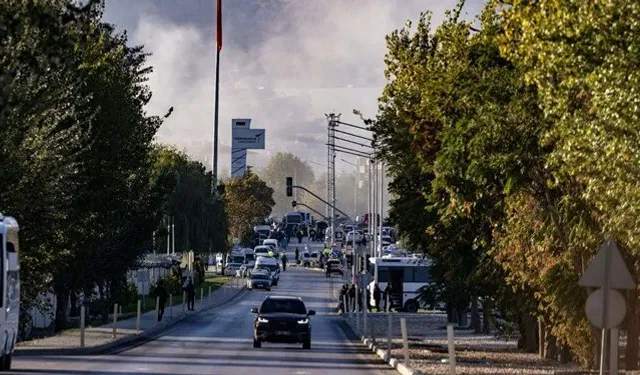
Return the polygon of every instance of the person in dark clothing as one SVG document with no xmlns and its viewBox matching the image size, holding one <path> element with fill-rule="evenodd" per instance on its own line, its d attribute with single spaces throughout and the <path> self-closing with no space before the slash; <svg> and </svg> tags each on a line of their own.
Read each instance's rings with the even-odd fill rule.
<svg viewBox="0 0 640 375">
<path fill-rule="evenodd" d="M 283 271 L 286 271 L 287 264 L 287 260 L 288 260 L 285 252 L 284 251 L 281 258 Z"/>
<path fill-rule="evenodd" d="M 165 286 L 164 288 L 164 283 L 163 279 L 160 279 L 156 287 L 156 296 L 157 296 L 159 300 L 158 309 L 158 315 L 157 319 L 159 323 L 162 319 L 164 312 L 167 296 L 167 292 Z"/>
<path fill-rule="evenodd" d="M 344 284 L 341 289 L 340 291 L 338 305 L 338 311 L 344 313 L 348 312 L 348 306 L 345 306 L 344 302 L 347 295 L 348 289 L 348 285 Z"/>
<path fill-rule="evenodd" d="M 391 287 L 391 283 L 387 283 L 383 293 L 384 303 L 384 309 L 385 311 L 389 310 L 390 312 L 390 304 L 391 292 L 392 288 Z M 389 306 L 386 304 L 389 303 Z"/>
<path fill-rule="evenodd" d="M 296 246 L 295 251 L 295 259 L 297 264 L 299 264 L 299 259 L 300 261 L 299 257 L 300 253 L 299 255 L 299 250 Z"/>
<path fill-rule="evenodd" d="M 297 239 L 298 237 L 299 245 L 302 241 L 303 237 L 303 232 L 300 230 L 298 230 L 297 235 Z"/>
<path fill-rule="evenodd" d="M 195 287 L 190 276 L 187 279 L 187 284 L 184 289 L 187 295 L 187 305 L 188 311 L 194 311 L 195 309 Z"/>
<path fill-rule="evenodd" d="M 354 312 L 357 311 L 357 305 L 355 304 L 354 303 L 356 296 L 355 284 L 351 284 L 348 289 L 347 294 L 349 298 L 348 297 L 348 302 L 351 306 L 350 305 L 350 309 L 352 308 Z"/>
<path fill-rule="evenodd" d="M 374 286 L 374 298 L 376 310 L 378 312 L 380 312 L 380 307 L 381 291 L 377 283 Z"/>
<path fill-rule="evenodd" d="M 372 312 L 371 298 L 370 287 L 369 285 L 365 291 L 366 295 L 366 305 L 368 312 Z"/>
<path fill-rule="evenodd" d="M 331 268 L 332 264 L 331 263 L 327 263 L 326 268 L 326 277 L 329 278 L 331 274 Z"/>
</svg>

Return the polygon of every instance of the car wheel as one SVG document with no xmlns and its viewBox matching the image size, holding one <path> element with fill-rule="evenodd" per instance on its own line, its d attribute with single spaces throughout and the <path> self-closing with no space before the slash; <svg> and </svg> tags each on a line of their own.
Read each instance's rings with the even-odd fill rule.
<svg viewBox="0 0 640 375">
<path fill-rule="evenodd" d="M 310 339 L 305 341 L 303 343 L 303 349 L 311 349 L 311 341 Z"/>
<path fill-rule="evenodd" d="M 261 348 L 261 341 L 254 338 L 253 341 L 253 348 Z"/>
<path fill-rule="evenodd" d="M 416 300 L 410 300 L 406 302 L 405 306 L 405 310 L 410 313 L 416 313 L 418 310 L 419 306 Z"/>
</svg>

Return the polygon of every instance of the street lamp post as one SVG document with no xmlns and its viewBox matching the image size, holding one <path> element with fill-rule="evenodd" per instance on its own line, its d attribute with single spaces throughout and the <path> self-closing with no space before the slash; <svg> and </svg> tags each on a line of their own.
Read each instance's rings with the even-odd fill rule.
<svg viewBox="0 0 640 375">
<path fill-rule="evenodd" d="M 354 222 L 357 214 L 357 197 L 358 177 L 358 166 L 355 164 L 348 161 L 344 159 L 341 159 L 342 161 L 355 167 L 356 168 L 355 172 L 354 181 L 354 198 L 353 217 Z"/>
</svg>

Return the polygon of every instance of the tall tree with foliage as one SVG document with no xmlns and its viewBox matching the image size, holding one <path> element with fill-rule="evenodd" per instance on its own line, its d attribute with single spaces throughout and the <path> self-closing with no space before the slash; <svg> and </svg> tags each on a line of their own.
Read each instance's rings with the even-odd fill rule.
<svg viewBox="0 0 640 375">
<path fill-rule="evenodd" d="M 270 215 L 275 204 L 273 198 L 274 190 L 270 187 L 257 175 L 249 168 L 245 174 L 241 177 L 232 178 L 226 181 L 224 197 L 228 214 L 229 226 L 229 233 L 230 235 L 243 241 L 253 240 L 252 231 L 253 227 L 262 223 Z"/>
<path fill-rule="evenodd" d="M 226 212 L 218 199 L 214 198 L 211 193 L 211 172 L 206 172 L 206 167 L 199 162 L 190 159 L 188 155 L 172 147 L 164 146 L 156 146 L 151 153 L 152 165 L 152 183 L 162 194 L 160 209 L 162 217 L 155 232 L 156 236 L 157 251 L 162 253 L 163 247 L 162 243 L 167 236 L 167 228 L 170 218 L 175 226 L 175 242 L 176 252 L 183 252 L 191 250 L 202 253 L 207 252 L 210 248 L 216 252 L 225 252 L 227 243 Z"/>
<path fill-rule="evenodd" d="M 286 197 L 286 177 L 290 177 L 294 178 L 294 184 L 309 188 L 314 183 L 314 174 L 312 168 L 305 162 L 298 157 L 288 152 L 279 152 L 272 156 L 268 163 L 260 174 L 269 187 L 274 190 L 274 195 L 275 205 L 273 209 L 273 214 L 281 217 L 291 210 L 291 197 Z M 302 201 L 305 195 L 304 191 L 298 190 L 296 192 L 298 199 Z"/>
<path fill-rule="evenodd" d="M 627 1 L 591 2 L 564 0 L 534 3 L 517 1 L 500 13 L 505 30 L 502 40 L 502 52 L 524 70 L 527 79 L 538 87 L 546 116 L 555 121 L 555 126 L 545 133 L 545 143 L 555 146 L 546 163 L 554 174 L 549 183 L 558 186 L 570 184 L 576 187 L 574 197 L 579 198 L 589 226 L 572 219 L 563 237 L 563 248 L 574 256 L 567 272 L 575 280 L 582 272 L 584 265 L 598 248 L 598 243 L 607 237 L 615 238 L 627 254 L 636 274 L 640 271 L 638 267 L 640 238 L 637 234 L 640 188 L 639 150 L 640 142 L 637 120 L 640 114 L 636 92 L 640 83 L 638 68 L 640 61 L 637 51 L 640 46 L 636 28 L 640 18 L 640 3 Z M 627 369 L 638 368 L 638 294 L 635 290 L 628 297 L 632 318 L 628 319 Z M 582 362 L 595 364 L 594 351 L 578 351 L 579 341 L 572 344 Z"/>
<path fill-rule="evenodd" d="M 73 226 L 79 224 L 73 214 L 74 194 L 82 183 L 79 174 L 89 137 L 84 123 L 92 119 L 92 111 L 85 106 L 89 98 L 83 95 L 84 74 L 77 69 L 82 62 L 75 49 L 78 38 L 74 31 L 82 21 L 82 9 L 66 8 L 59 2 L 39 2 L 28 5 L 19 0 L 8 0 L 0 8 L 0 149 L 2 164 L 0 171 L 3 187 L 0 193 L 0 206 L 5 214 L 15 216 L 21 226 L 21 270 L 22 322 L 28 324 L 26 311 L 40 301 L 36 298 L 51 285 L 58 260 L 67 253 L 72 245 L 70 237 Z"/>
</svg>

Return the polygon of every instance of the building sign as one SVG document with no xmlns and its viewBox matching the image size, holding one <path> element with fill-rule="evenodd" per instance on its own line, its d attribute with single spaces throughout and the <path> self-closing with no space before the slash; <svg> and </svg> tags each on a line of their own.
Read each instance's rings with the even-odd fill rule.
<svg viewBox="0 0 640 375">
<path fill-rule="evenodd" d="M 240 128 L 238 129 L 234 129 L 232 139 L 232 148 L 237 149 L 265 149 L 265 129 L 244 129 Z"/>
</svg>

